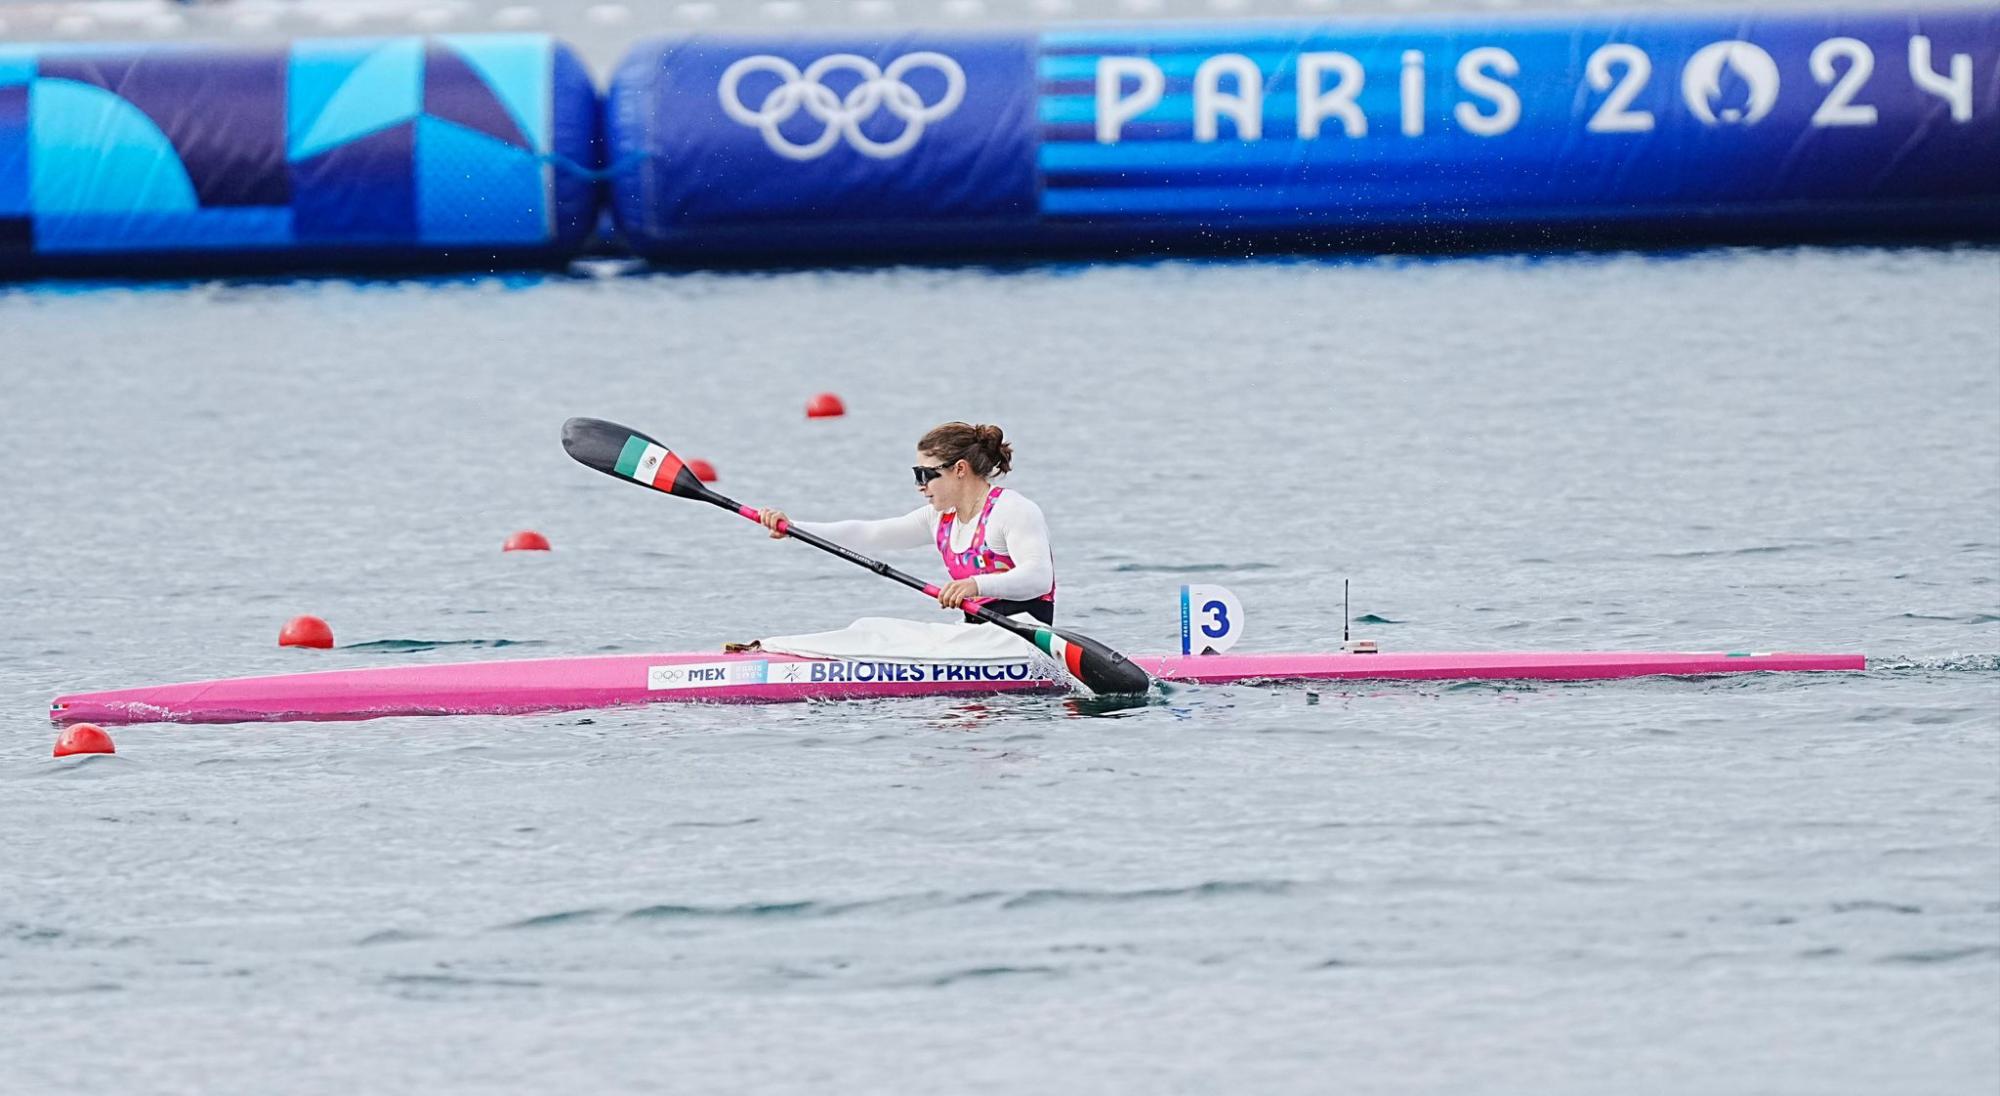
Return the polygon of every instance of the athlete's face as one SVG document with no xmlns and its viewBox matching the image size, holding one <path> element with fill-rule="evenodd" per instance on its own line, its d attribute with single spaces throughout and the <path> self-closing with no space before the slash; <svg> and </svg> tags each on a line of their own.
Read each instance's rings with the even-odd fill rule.
<svg viewBox="0 0 2000 1096">
<path fill-rule="evenodd" d="M 917 489 L 931 504 L 934 509 L 942 512 L 954 506 L 958 487 L 965 470 L 964 460 L 945 464 L 936 455 L 919 451 L 913 471 L 917 480 Z"/>
</svg>

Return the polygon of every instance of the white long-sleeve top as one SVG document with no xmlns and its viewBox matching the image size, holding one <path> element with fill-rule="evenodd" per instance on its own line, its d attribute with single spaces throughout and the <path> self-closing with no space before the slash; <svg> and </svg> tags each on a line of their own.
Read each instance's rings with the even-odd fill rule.
<svg viewBox="0 0 2000 1096">
<path fill-rule="evenodd" d="M 1009 488 L 994 499 L 986 528 L 986 545 L 996 553 L 1010 557 L 1015 563 L 1010 571 L 976 576 L 975 583 L 980 596 L 1013 601 L 1033 600 L 1049 593 L 1054 587 L 1054 568 L 1046 521 L 1040 506 Z M 794 522 L 799 528 L 859 551 L 872 553 L 934 547 L 941 515 L 927 504 L 901 516 L 884 519 L 825 522 Z M 953 519 L 950 544 L 955 553 L 970 548 L 979 519 L 977 513 Z"/>
</svg>

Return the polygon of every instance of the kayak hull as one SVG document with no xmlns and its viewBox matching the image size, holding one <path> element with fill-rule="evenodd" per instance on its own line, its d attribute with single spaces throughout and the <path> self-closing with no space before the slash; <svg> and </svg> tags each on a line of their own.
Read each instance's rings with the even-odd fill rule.
<svg viewBox="0 0 2000 1096">
<path fill-rule="evenodd" d="M 60 724 L 205 723 L 360 720 L 398 716 L 518 714 L 616 708 L 672 702 L 763 703 L 1068 691 L 1045 662 L 918 663 L 823 659 L 763 653 L 673 653 L 575 657 L 349 669 L 171 684 L 65 695 L 51 703 L 51 719 Z M 1583 652 L 1451 652 L 1141 656 L 1132 660 L 1158 679 L 1191 684 L 1359 680 L 1587 680 L 1773 672 L 1865 670 L 1867 660 L 1858 654 Z"/>
</svg>

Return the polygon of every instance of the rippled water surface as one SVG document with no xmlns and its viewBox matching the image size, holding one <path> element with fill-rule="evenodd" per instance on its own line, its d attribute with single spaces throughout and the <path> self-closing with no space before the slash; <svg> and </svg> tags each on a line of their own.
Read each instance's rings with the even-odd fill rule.
<svg viewBox="0 0 2000 1096">
<path fill-rule="evenodd" d="M 1544 259 L 1150 264 L 1076 268 L 178 285 L 47 285 L 0 292 L 0 1092 L 1047 1092 L 1991 1093 L 2000 1082 L 2000 252 L 1807 250 Z M 958 699 L 249 727 L 119 728 L 117 756 L 53 761 L 45 704 L 60 691 L 291 669 L 686 648 L 891 613 L 933 618 L 909 592 L 702 507 L 623 487 L 566 460 L 557 430 L 574 413 L 625 420 L 719 466 L 724 491 L 808 517 L 889 515 L 909 506 L 912 439 L 946 417 L 1002 422 L 1019 449 L 1013 482 L 1052 516 L 1067 624 L 1134 651 L 1174 644 L 1180 582 L 1224 582 L 1250 610 L 1245 650 L 1329 650 L 1341 639 L 1340 580 L 1352 577 L 1358 630 L 1388 649 L 1803 649 L 1867 651 L 1866 674 L 1588 684 L 1203 688 L 1105 717 L 1068 698 Z M 341 650 L 278 651 L 278 625 L 301 611 L 329 618 Z M 848 418 L 807 423 L 799 408 L 821 388 L 847 397 Z M 502 555 L 501 539 L 532 526 L 556 551 Z"/>
</svg>

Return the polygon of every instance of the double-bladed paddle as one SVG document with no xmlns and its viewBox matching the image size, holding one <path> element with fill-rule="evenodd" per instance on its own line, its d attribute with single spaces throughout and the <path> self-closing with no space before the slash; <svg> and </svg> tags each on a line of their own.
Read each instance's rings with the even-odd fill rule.
<svg viewBox="0 0 2000 1096">
<path fill-rule="evenodd" d="M 576 461 L 611 476 L 635 482 L 667 494 L 709 503 L 761 523 L 761 512 L 710 490 L 664 445 L 639 431 L 603 420 L 581 417 L 568 419 L 563 428 L 563 447 Z M 1066 630 L 1026 625 L 981 606 L 964 608 L 967 613 L 1012 632 L 1060 662 L 1072 676 L 1100 695 L 1145 694 L 1152 684 L 1149 675 L 1118 652 L 1086 636 Z M 807 531 L 787 527 L 789 536 L 936 598 L 940 588 Z"/>
</svg>

